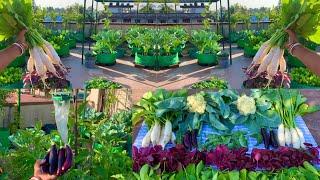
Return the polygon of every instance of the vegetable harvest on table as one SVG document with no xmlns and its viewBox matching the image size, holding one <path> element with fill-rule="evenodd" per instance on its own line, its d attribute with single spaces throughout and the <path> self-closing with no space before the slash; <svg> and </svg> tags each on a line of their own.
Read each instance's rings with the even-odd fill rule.
<svg viewBox="0 0 320 180">
<path fill-rule="evenodd" d="M 288 34 L 284 30 L 289 29 L 297 33 L 297 35 L 302 37 L 312 42 L 320 44 L 320 8 L 319 1 L 315 0 L 281 0 L 281 5 L 280 16 L 282 27 L 279 28 L 269 40 L 264 43 L 256 54 L 249 68 L 247 68 L 246 73 L 250 79 L 254 79 L 259 78 L 262 74 L 268 80 L 265 87 L 270 87 L 271 82 L 277 81 L 277 77 L 281 77 L 283 84 L 283 82 L 287 77 L 286 71 L 287 67 L 286 62 L 283 55 L 284 55 L 285 44 L 288 38 Z M 280 87 L 284 87 L 281 83 Z"/>
<path fill-rule="evenodd" d="M 137 138 L 133 145 L 133 168 L 136 179 L 187 179 L 191 177 L 221 179 L 235 177 L 235 179 L 264 179 L 298 177 L 305 179 L 319 179 L 320 175 L 317 169 L 320 164 L 319 149 L 308 133 L 304 139 L 305 130 L 301 131 L 304 126 L 297 117 L 320 110 L 319 106 L 310 106 L 305 103 L 307 99 L 295 90 L 252 90 L 250 95 L 239 95 L 236 91 L 226 90 L 221 90 L 217 92 L 201 92 L 191 95 L 179 92 L 170 92 L 163 90 L 159 90 L 145 94 L 134 110 L 135 117 L 133 122 L 137 122 L 137 118 L 143 117 L 144 122 L 148 125 L 148 131 L 142 126 Z M 154 135 L 160 137 L 165 134 L 162 130 L 166 128 L 167 116 L 170 120 L 170 133 L 176 135 L 176 142 L 171 146 L 166 146 L 150 138 Z M 281 127 L 288 128 L 284 133 L 293 138 L 285 140 Z M 198 166 L 194 172 L 189 169 L 194 164 Z M 217 175 L 206 176 L 212 171 Z M 157 133 L 152 134 L 156 126 Z M 209 172 L 201 172 L 201 168 Z M 245 177 L 239 174 L 245 174 Z"/>
<path fill-rule="evenodd" d="M 66 74 L 67 74 L 67 70 L 62 63 L 60 58 L 55 50 L 52 45 L 41 37 L 41 36 L 33 26 L 33 15 L 32 0 L 10 0 L 8 1 L 1 1 L 0 4 L 0 41 L 8 39 L 13 37 L 17 34 L 22 30 L 27 29 L 26 35 L 26 40 L 29 46 L 30 57 L 27 64 L 27 70 L 29 74 L 35 74 L 40 77 L 43 83 L 46 88 L 46 82 L 44 81 L 48 78 L 47 73 L 51 73 L 55 77 L 59 78 L 64 79 Z"/>
</svg>

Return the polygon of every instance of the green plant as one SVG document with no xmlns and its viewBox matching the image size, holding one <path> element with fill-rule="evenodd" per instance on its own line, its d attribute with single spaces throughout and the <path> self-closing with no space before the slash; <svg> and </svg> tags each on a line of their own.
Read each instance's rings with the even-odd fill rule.
<svg viewBox="0 0 320 180">
<path fill-rule="evenodd" d="M 198 49 L 200 54 L 214 54 L 219 52 L 220 48 L 218 41 L 223 37 L 215 33 L 210 31 L 202 30 L 195 31 L 197 30 L 195 30 L 191 32 L 191 41 L 196 47 Z"/>
<path fill-rule="evenodd" d="M 219 51 L 221 52 L 217 53 L 217 56 L 220 57 L 228 57 L 229 55 L 230 54 L 226 51 Z"/>
<path fill-rule="evenodd" d="M 208 80 L 203 81 L 193 84 L 191 87 L 191 88 L 196 89 L 228 89 L 228 82 L 222 79 L 220 79 L 217 77 L 212 77 Z"/>
<path fill-rule="evenodd" d="M 98 33 L 98 34 L 93 36 L 93 39 L 97 41 L 94 47 L 93 48 L 95 54 L 113 54 L 117 52 L 117 47 L 123 43 L 124 41 L 123 34 L 122 36 L 122 31 L 118 30 L 105 30 Z"/>
<path fill-rule="evenodd" d="M 200 146 L 203 149 L 209 150 L 214 149 L 219 145 L 226 145 L 228 148 L 233 149 L 237 149 L 243 147 L 248 147 L 248 142 L 246 136 L 247 133 L 242 131 L 235 131 L 235 132 L 223 134 L 212 134 L 208 135 L 206 140 L 205 143 Z"/>
<path fill-rule="evenodd" d="M 0 74 L 0 85 L 6 85 L 16 83 L 22 80 L 23 72 L 24 71 L 20 68 L 10 67 L 8 68 L 7 68 L 2 72 Z"/>
<path fill-rule="evenodd" d="M 85 82 L 86 86 L 86 89 L 118 89 L 123 87 L 120 84 L 113 82 L 101 77 L 96 77 L 90 80 Z"/>
<path fill-rule="evenodd" d="M 301 67 L 299 68 L 293 68 L 290 73 L 290 75 L 293 81 L 295 81 L 301 84 L 307 85 L 309 86 L 320 87 L 320 77 L 316 75 L 306 68 Z"/>
</svg>

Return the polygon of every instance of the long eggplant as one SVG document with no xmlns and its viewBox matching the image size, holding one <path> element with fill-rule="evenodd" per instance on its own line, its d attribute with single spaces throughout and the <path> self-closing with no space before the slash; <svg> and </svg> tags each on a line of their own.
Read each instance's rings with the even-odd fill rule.
<svg viewBox="0 0 320 180">
<path fill-rule="evenodd" d="M 197 148 L 198 145 L 197 140 L 198 130 L 196 129 L 191 131 L 193 132 L 190 134 L 192 134 L 191 138 L 192 140 L 191 143 L 192 141 L 192 146 L 196 148 Z"/>
<path fill-rule="evenodd" d="M 275 130 L 270 130 L 270 142 L 272 147 L 274 148 L 278 148 L 279 147 L 279 143 L 277 137 L 277 132 L 276 134 Z"/>
<path fill-rule="evenodd" d="M 270 136 L 266 129 L 267 128 L 261 128 L 261 134 L 263 139 L 264 145 L 266 149 L 269 149 L 270 145 L 270 137 L 268 136 Z"/>
<path fill-rule="evenodd" d="M 57 145 L 53 145 L 51 148 L 49 158 L 49 163 L 50 165 L 49 170 L 49 174 L 51 175 L 55 175 L 57 171 L 58 159 L 58 154 L 56 146 Z"/>
<path fill-rule="evenodd" d="M 66 149 L 65 147 L 66 152 L 65 161 L 62 167 L 62 173 L 64 173 L 69 170 L 72 166 L 73 160 L 73 154 L 72 150 L 69 145 L 66 145 Z"/>
</svg>

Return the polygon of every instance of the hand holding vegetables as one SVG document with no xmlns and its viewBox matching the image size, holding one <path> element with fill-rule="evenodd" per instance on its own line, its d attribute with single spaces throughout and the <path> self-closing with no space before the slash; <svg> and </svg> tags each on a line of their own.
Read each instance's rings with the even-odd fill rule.
<svg viewBox="0 0 320 180">
<path fill-rule="evenodd" d="M 279 27 L 279 29 L 268 41 L 263 44 L 253 59 L 253 61 L 247 71 L 247 74 L 250 74 L 252 70 L 258 67 L 255 77 L 257 77 L 262 73 L 267 72 L 267 78 L 269 81 L 266 87 L 269 87 L 270 83 L 274 78 L 277 72 L 284 73 L 286 70 L 286 63 L 283 56 L 285 44 L 288 37 L 286 30 L 290 29 L 295 32 L 300 36 L 306 39 L 316 43 L 320 43 L 320 29 L 319 31 L 320 23 L 320 9 L 319 2 L 314 0 L 307 1 L 297 0 L 281 0 L 281 17 L 282 27 Z"/>
<path fill-rule="evenodd" d="M 59 149 L 59 151 L 56 147 L 56 145 L 52 145 L 51 149 L 50 150 L 46 156 L 44 160 L 42 160 L 40 164 L 42 174 L 43 173 L 49 173 L 50 175 L 54 175 L 61 176 L 71 168 L 73 159 L 73 153 L 70 147 L 71 146 L 66 145 L 66 146 Z"/>
<path fill-rule="evenodd" d="M 67 72 L 66 68 L 62 64 L 61 60 L 52 46 L 52 45 L 43 39 L 36 29 L 32 28 L 33 21 L 33 17 L 32 0 L 26 0 L 22 1 L 18 0 L 14 0 L 10 1 L 0 1 L 0 11 L 1 15 L 0 20 L 0 41 L 5 40 L 13 36 L 22 30 L 27 29 L 26 35 L 26 41 L 29 46 L 30 57 L 27 64 L 27 70 L 31 73 L 35 72 L 39 75 L 46 86 L 45 80 L 47 79 L 46 72 L 51 72 L 55 76 L 59 78 L 63 77 Z M 56 70 L 56 66 L 62 69 L 62 74 L 58 74 Z"/>
</svg>

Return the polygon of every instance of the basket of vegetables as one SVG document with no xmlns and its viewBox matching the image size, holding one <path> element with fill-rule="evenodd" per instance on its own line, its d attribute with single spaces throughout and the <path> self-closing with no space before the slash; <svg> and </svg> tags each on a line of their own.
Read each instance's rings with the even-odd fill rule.
<svg viewBox="0 0 320 180">
<path fill-rule="evenodd" d="M 197 57 L 199 66 L 200 65 L 218 65 L 217 54 L 220 50 L 220 47 L 218 42 L 222 37 L 213 32 L 211 32 L 204 30 L 200 30 L 196 31 L 192 31 L 191 36 L 191 41 L 195 46 L 198 50 Z"/>
<path fill-rule="evenodd" d="M 97 41 L 96 42 L 95 46 L 93 48 L 94 52 L 96 55 L 96 63 L 102 65 L 113 65 L 116 63 L 117 53 L 117 47 L 123 43 L 124 39 L 120 30 L 105 30 L 100 32 L 92 38 Z"/>
</svg>

